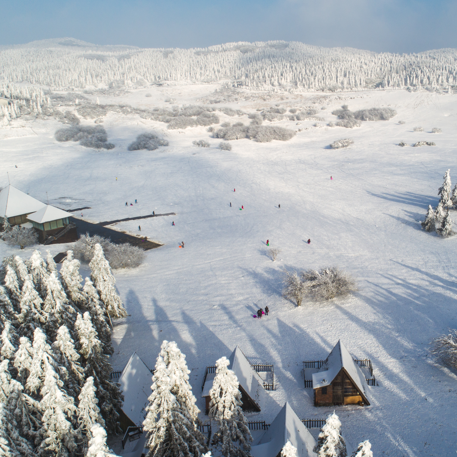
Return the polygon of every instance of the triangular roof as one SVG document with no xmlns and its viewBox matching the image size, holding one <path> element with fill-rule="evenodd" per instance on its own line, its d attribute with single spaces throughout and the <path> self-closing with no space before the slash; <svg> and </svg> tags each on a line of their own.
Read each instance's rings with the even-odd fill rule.
<svg viewBox="0 0 457 457">
<path fill-rule="evenodd" d="M 10 185 L 9 185 L 0 191 L 0 217 L 13 217 L 36 212 L 45 206 L 45 204 L 41 202 Z"/>
<path fill-rule="evenodd" d="M 319 372 L 312 374 L 313 384 L 313 389 L 324 387 L 330 385 L 342 369 L 344 369 L 346 373 L 353 382 L 360 392 L 366 404 L 370 404 L 369 400 L 368 389 L 365 376 L 347 349 L 340 340 L 339 340 L 325 361 Z"/>
<path fill-rule="evenodd" d="M 50 205 L 47 205 L 42 208 L 36 212 L 27 216 L 28 220 L 38 223 L 44 223 L 61 219 L 67 218 L 72 216 L 72 214 L 57 208 Z"/>
<path fill-rule="evenodd" d="M 316 444 L 315 440 L 309 431 L 298 417 L 295 412 L 289 404 L 285 403 L 284 407 L 279 412 L 271 425 L 263 434 L 258 444 L 251 447 L 251 453 L 252 457 L 276 457 L 281 451 L 288 440 L 297 450 L 298 457 L 315 457 L 316 455 L 313 450 Z"/>
<path fill-rule="evenodd" d="M 146 413 L 145 409 L 148 404 L 148 398 L 152 392 L 151 388 L 152 382 L 152 374 L 150 370 L 136 353 L 133 353 L 123 371 L 118 381 L 121 386 L 121 390 L 124 396 L 124 400 L 122 409 L 125 415 L 137 426 L 142 426 Z"/>
<path fill-rule="evenodd" d="M 254 400 L 259 396 L 259 389 L 263 391 L 263 381 L 247 359 L 244 354 L 238 346 L 236 346 L 229 359 L 230 363 L 229 367 L 236 375 L 240 384 L 248 395 Z"/>
</svg>

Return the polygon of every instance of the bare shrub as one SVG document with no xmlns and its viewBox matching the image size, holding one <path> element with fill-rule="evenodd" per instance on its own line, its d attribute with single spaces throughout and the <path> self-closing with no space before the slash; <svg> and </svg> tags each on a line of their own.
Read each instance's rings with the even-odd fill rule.
<svg viewBox="0 0 457 457">
<path fill-rule="evenodd" d="M 295 131 L 281 127 L 275 126 L 251 126 L 248 130 L 248 138 L 257 142 L 270 142 L 274 140 L 287 141 L 294 137 L 296 133 Z"/>
<path fill-rule="evenodd" d="M 267 255 L 274 261 L 276 260 L 280 252 L 280 249 L 275 248 L 271 248 L 267 250 Z"/>
<path fill-rule="evenodd" d="M 399 146 L 404 147 L 408 146 L 408 144 L 406 142 L 402 141 L 401 140 L 398 144 Z"/>
<path fill-rule="evenodd" d="M 19 246 L 22 250 L 25 247 L 34 245 L 38 243 L 38 233 L 32 228 L 28 228 L 17 225 L 7 229 L 3 234 L 1 238 L 10 246 Z"/>
<path fill-rule="evenodd" d="M 354 142 L 353 140 L 349 139 L 339 139 L 341 140 L 337 140 L 328 146 L 332 149 L 336 149 L 345 148 L 353 144 Z"/>
<path fill-rule="evenodd" d="M 307 270 L 301 274 L 301 279 L 305 286 L 306 294 L 307 297 L 314 301 L 326 301 L 338 297 L 343 297 L 348 295 L 357 290 L 356 287 L 355 282 L 349 274 L 341 271 L 336 267 L 330 267 L 319 270 Z"/>
<path fill-rule="evenodd" d="M 168 146 L 168 141 L 163 139 L 152 133 L 144 133 L 138 135 L 135 141 L 131 143 L 128 147 L 128 151 L 144 150 L 148 150 L 150 151 L 158 149 L 161 146 Z"/>
<path fill-rule="evenodd" d="M 210 145 L 207 141 L 203 140 L 198 140 L 194 141 L 193 140 L 193 145 L 200 147 L 206 147 L 204 148 L 210 147 Z"/>
<path fill-rule="evenodd" d="M 398 122 L 399 125 L 404 125 L 405 123 L 405 121 L 401 120 L 399 121 Z"/>
<path fill-rule="evenodd" d="M 388 120 L 395 116 L 397 113 L 396 111 L 390 108 L 370 108 L 372 109 L 358 110 L 354 114 L 355 119 L 363 121 L 373 121 Z"/>
<path fill-rule="evenodd" d="M 341 120 L 336 122 L 336 126 L 346 128 L 352 128 L 359 127 L 361 126 L 361 122 L 357 120 L 352 118 L 353 119 L 347 119 Z"/>
<path fill-rule="evenodd" d="M 414 127 L 413 130 L 415 132 L 423 132 L 423 128 L 421 127 Z"/>
<path fill-rule="evenodd" d="M 435 339 L 431 342 L 431 353 L 440 361 L 445 365 L 455 369 L 457 368 L 457 330 L 450 330 L 449 334 L 440 336 Z"/>
<path fill-rule="evenodd" d="M 222 129 L 223 128 L 227 128 L 231 127 L 231 124 L 229 122 L 225 122 L 221 124 Z"/>
<path fill-rule="evenodd" d="M 413 147 L 430 146 L 434 146 L 437 145 L 433 142 L 424 141 L 420 141 L 413 144 Z"/>
<path fill-rule="evenodd" d="M 142 264 L 145 258 L 145 253 L 141 248 L 133 246 L 127 243 L 118 245 L 110 242 L 111 241 L 97 235 L 91 236 L 87 234 L 82 236 L 75 244 L 73 249 L 74 257 L 88 263 L 93 259 L 95 245 L 99 243 L 102 247 L 106 258 L 109 262 L 112 269 L 131 268 L 135 268 Z"/>
<path fill-rule="evenodd" d="M 442 133 L 442 129 L 438 128 L 432 128 L 431 133 Z"/>
<path fill-rule="evenodd" d="M 197 126 L 197 123 L 195 119 L 191 117 L 182 116 L 178 116 L 178 117 L 171 119 L 171 120 L 168 124 L 167 128 L 170 129 L 185 129 L 188 127 L 193 127 Z"/>
<path fill-rule="evenodd" d="M 221 142 L 219 145 L 219 147 L 221 150 L 230 151 L 232 150 L 232 145 L 230 143 L 226 142 Z"/>
<path fill-rule="evenodd" d="M 55 137 L 58 142 L 79 141 L 79 144 L 85 147 L 97 149 L 105 149 L 109 150 L 115 147 L 112 143 L 107 143 L 107 133 L 103 126 L 87 126 L 73 125 L 71 127 L 60 129 L 55 132 Z"/>
</svg>

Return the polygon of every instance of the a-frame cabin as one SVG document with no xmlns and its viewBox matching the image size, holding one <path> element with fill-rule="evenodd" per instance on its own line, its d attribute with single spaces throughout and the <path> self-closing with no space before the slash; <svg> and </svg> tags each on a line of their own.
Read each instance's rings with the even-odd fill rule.
<svg viewBox="0 0 457 457">
<path fill-rule="evenodd" d="M 237 346 L 229 358 L 230 364 L 228 368 L 234 372 L 237 377 L 239 384 L 239 389 L 241 393 L 242 407 L 243 411 L 248 412 L 260 412 L 260 407 L 257 402 L 260 392 L 263 388 L 263 381 L 247 359 L 239 347 Z M 206 401 L 206 415 L 209 411 L 210 399 L 209 393 L 212 387 L 215 374 L 215 372 L 211 373 L 208 373 L 203 387 L 202 397 L 204 397 Z"/>
<path fill-rule="evenodd" d="M 318 372 L 312 375 L 314 395 L 314 402 L 315 406 L 347 405 L 349 404 L 370 405 L 368 390 L 368 386 L 364 374 L 342 342 L 339 340 L 333 349 Z"/>
</svg>

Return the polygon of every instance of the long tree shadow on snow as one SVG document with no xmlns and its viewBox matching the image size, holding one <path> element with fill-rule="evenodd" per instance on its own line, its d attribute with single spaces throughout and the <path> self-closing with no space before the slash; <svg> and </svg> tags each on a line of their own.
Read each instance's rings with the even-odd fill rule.
<svg viewBox="0 0 457 457">
<path fill-rule="evenodd" d="M 430 205 L 435 206 L 438 204 L 439 198 L 437 197 L 432 197 L 429 195 L 420 194 L 409 192 L 399 193 L 395 194 L 387 193 L 381 193 L 377 194 L 370 191 L 365 191 L 370 195 L 385 200 L 403 204 L 413 206 L 421 207 L 426 209 Z"/>
</svg>

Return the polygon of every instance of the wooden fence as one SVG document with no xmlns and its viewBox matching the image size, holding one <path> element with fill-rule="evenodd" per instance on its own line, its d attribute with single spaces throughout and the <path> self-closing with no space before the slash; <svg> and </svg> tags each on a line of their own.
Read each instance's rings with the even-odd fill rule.
<svg viewBox="0 0 457 457">
<path fill-rule="evenodd" d="M 248 426 L 249 430 L 253 431 L 266 430 L 270 427 L 270 424 L 266 424 L 265 421 L 258 421 L 254 422 L 248 422 Z"/>
<path fill-rule="evenodd" d="M 202 434 L 207 435 L 207 446 L 209 446 L 210 441 L 212 432 L 211 423 L 204 423 L 197 426 L 198 429 Z"/>
<path fill-rule="evenodd" d="M 212 366 L 210 367 L 206 367 L 206 369 L 202 385 L 202 391 L 203 391 L 206 380 L 208 374 L 217 372 L 216 371 L 216 366 Z"/>
<path fill-rule="evenodd" d="M 126 431 L 124 436 L 122 440 L 122 448 L 124 449 L 127 441 L 133 441 L 138 440 L 143 432 L 143 428 L 142 427 L 134 426 L 129 426 Z"/>
<path fill-rule="evenodd" d="M 120 377 L 122 373 L 122 371 L 115 371 L 110 374 L 110 380 L 113 381 L 117 381 Z"/>
<path fill-rule="evenodd" d="M 311 428 L 321 428 L 325 425 L 326 421 L 325 419 L 302 419 L 302 423 L 304 424 L 306 428 L 310 429 Z"/>
</svg>

